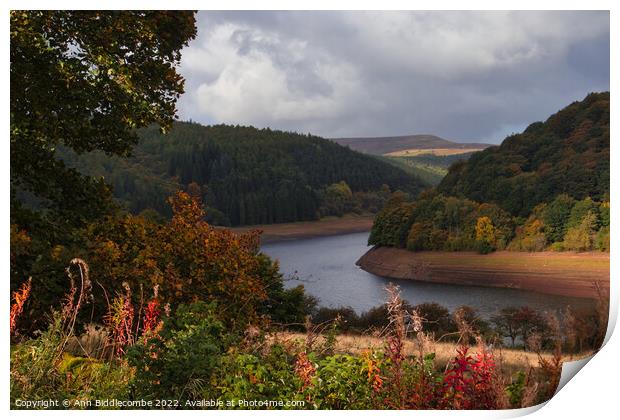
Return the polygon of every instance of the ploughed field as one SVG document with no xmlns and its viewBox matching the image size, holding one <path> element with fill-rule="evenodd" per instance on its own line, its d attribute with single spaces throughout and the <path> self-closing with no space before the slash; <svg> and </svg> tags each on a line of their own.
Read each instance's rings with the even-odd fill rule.
<svg viewBox="0 0 620 420">
<path fill-rule="evenodd" d="M 365 271 L 383 277 L 437 283 L 521 289 L 550 294 L 583 298 L 596 298 L 601 290 L 605 294 L 609 289 L 610 274 L 609 270 L 610 258 L 608 253 L 594 252 L 577 253 L 573 252 L 539 252 L 533 253 L 501 251 L 483 255 L 472 252 L 440 252 L 434 251 L 418 252 L 386 247 L 375 247 L 362 256 L 356 264 Z"/>
</svg>

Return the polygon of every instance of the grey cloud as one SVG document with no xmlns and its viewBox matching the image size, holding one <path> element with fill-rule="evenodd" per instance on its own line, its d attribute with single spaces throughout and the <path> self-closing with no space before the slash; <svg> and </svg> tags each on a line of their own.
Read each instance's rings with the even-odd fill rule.
<svg viewBox="0 0 620 420">
<path fill-rule="evenodd" d="M 197 38 L 185 51 L 181 69 L 186 79 L 186 94 L 179 100 L 180 117 L 207 123 L 236 123 L 313 133 L 327 137 L 350 136 L 384 136 L 418 133 L 432 133 L 454 140 L 499 142 L 507 135 L 549 115 L 572 101 L 582 99 L 588 92 L 609 89 L 609 14 L 604 12 L 236 12 L 200 12 Z"/>
</svg>

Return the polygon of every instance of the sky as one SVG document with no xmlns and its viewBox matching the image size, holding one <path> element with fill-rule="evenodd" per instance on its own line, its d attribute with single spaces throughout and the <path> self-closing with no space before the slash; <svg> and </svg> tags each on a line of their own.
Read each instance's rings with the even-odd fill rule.
<svg viewBox="0 0 620 420">
<path fill-rule="evenodd" d="M 241 11 L 219 12 L 198 12 L 197 20 L 198 36 L 182 52 L 180 71 L 186 80 L 185 91 L 178 103 L 178 118 L 208 124 L 236 124 L 314 134 L 328 138 L 433 134 L 450 140 L 499 143 L 509 134 L 520 132 L 533 122 L 542 120 L 572 102 L 583 99 L 589 92 L 609 90 L 610 33 L 608 12 L 576 11 L 483 12 L 415 11 L 378 12 L 350 11 Z"/>
</svg>

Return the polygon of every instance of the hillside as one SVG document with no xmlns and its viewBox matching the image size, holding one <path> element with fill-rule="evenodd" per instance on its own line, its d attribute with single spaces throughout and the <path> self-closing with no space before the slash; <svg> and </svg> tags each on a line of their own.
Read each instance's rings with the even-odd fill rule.
<svg viewBox="0 0 620 420">
<path fill-rule="evenodd" d="M 523 133 L 507 137 L 502 144 L 473 154 L 468 161 L 455 162 L 437 189 L 426 191 L 412 201 L 401 195 L 394 195 L 375 219 L 368 243 L 375 245 L 405 248 L 411 251 L 476 251 L 483 253 L 504 249 L 518 251 L 569 250 L 577 251 L 600 250 L 609 252 L 610 224 L 609 186 L 609 93 L 589 94 L 583 101 L 574 103 L 553 115 L 545 122 L 532 123 Z"/>
<path fill-rule="evenodd" d="M 411 135 L 405 136 L 383 137 L 351 138 L 336 138 L 331 140 L 357 151 L 370 154 L 382 155 L 392 153 L 406 151 L 428 150 L 430 155 L 430 149 L 446 149 L 460 151 L 457 153 L 465 153 L 474 150 L 483 150 L 491 145 L 483 143 L 459 143 L 450 141 L 434 135 L 425 135 Z"/>
<path fill-rule="evenodd" d="M 128 210 L 137 213 L 147 209 L 156 210 L 160 215 L 169 216 L 169 207 L 164 200 L 176 190 L 183 189 L 202 197 L 206 204 L 210 221 L 217 224 L 230 225 L 266 224 L 310 220 L 325 216 L 357 212 L 377 212 L 390 191 L 398 189 L 414 194 L 426 186 L 419 180 L 401 170 L 377 159 L 351 150 L 328 140 L 314 136 L 249 127 L 219 125 L 206 127 L 195 123 L 175 123 L 173 128 L 166 136 L 153 127 L 139 131 L 140 141 L 128 159 L 107 156 L 102 153 L 91 153 L 79 156 L 63 148 L 58 153 L 66 164 L 88 175 L 101 176 L 112 186 L 114 194 Z"/>
<path fill-rule="evenodd" d="M 492 147 L 474 155 L 465 163 L 454 165 L 438 187 L 439 191 L 448 195 L 463 196 L 475 201 L 495 203 L 514 215 L 527 216 L 537 204 L 550 201 L 559 194 L 565 193 L 578 200 L 588 197 L 602 201 L 609 193 L 610 156 L 609 117 L 610 95 L 606 92 L 589 94 L 583 101 L 573 103 L 550 117 L 544 122 L 533 123 L 522 133 L 507 137 L 500 146 Z"/>
<path fill-rule="evenodd" d="M 459 153 L 461 152 L 444 155 L 439 155 L 427 153 L 415 155 L 399 155 L 395 156 L 390 154 L 383 156 L 376 156 L 380 159 L 395 166 L 420 179 L 431 186 L 437 186 L 447 174 L 450 166 L 456 162 L 469 159 L 473 152 Z M 450 149 L 455 151 L 458 149 Z"/>
</svg>

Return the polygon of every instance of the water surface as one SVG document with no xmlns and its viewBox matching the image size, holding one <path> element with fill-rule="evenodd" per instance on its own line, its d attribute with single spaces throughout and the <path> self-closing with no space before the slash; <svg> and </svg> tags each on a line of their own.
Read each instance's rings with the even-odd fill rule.
<svg viewBox="0 0 620 420">
<path fill-rule="evenodd" d="M 321 306 L 335 307 L 350 306 L 359 313 L 384 303 L 386 297 L 385 286 L 391 281 L 400 286 L 402 297 L 411 303 L 436 302 L 452 310 L 464 305 L 476 308 L 482 316 L 489 317 L 501 308 L 509 306 L 527 306 L 541 311 L 562 309 L 570 306 L 574 308 L 592 305 L 591 300 L 550 295 L 532 292 L 509 289 L 454 285 L 433 284 L 415 281 L 387 279 L 365 272 L 354 264 L 370 247 L 366 245 L 369 232 L 270 243 L 262 246 L 263 252 L 278 260 L 286 279 L 286 287 L 293 287 L 302 283 L 307 291 L 319 299 Z"/>
</svg>

